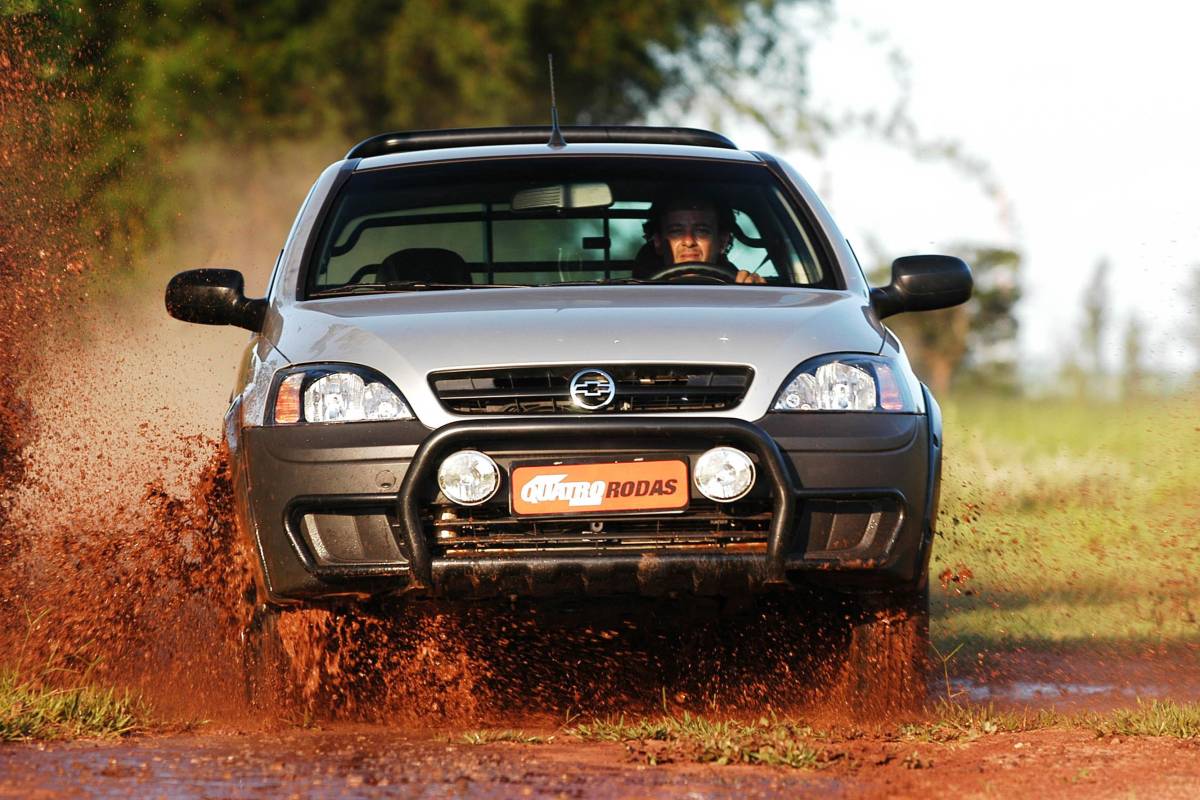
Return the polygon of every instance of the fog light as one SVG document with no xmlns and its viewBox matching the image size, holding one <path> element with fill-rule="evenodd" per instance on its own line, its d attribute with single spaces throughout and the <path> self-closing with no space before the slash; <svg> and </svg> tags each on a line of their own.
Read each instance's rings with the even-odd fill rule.
<svg viewBox="0 0 1200 800">
<path fill-rule="evenodd" d="M 755 478 L 755 467 L 750 457 L 742 451 L 728 447 L 718 447 L 705 452 L 695 463 L 693 470 L 693 481 L 699 492 L 709 499 L 719 502 L 732 502 L 746 495 L 753 485 Z"/>
<path fill-rule="evenodd" d="M 500 472 L 495 462 L 488 455 L 472 450 L 464 450 L 452 454 L 441 463 L 438 470 L 438 483 L 441 490 L 450 500 L 461 505 L 477 505 L 490 499 L 498 490 L 500 482 Z"/>
</svg>

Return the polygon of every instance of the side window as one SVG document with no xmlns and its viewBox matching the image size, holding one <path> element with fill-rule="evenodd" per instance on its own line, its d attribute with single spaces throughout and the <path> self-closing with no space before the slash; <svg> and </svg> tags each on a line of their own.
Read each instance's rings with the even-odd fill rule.
<svg viewBox="0 0 1200 800">
<path fill-rule="evenodd" d="M 778 279 L 779 273 L 763 240 L 762 235 L 751 217 L 742 211 L 735 211 L 735 222 L 743 237 L 734 236 L 732 247 L 728 255 L 730 262 L 739 268 L 769 279 Z"/>
</svg>

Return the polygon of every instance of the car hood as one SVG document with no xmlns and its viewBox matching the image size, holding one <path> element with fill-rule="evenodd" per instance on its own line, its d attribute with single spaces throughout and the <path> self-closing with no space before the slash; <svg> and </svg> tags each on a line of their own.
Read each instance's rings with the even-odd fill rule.
<svg viewBox="0 0 1200 800">
<path fill-rule="evenodd" d="M 795 366 L 810 357 L 833 352 L 880 352 L 884 332 L 871 318 L 861 294 L 830 290 L 738 286 L 641 286 L 633 285 L 428 291 L 345 297 L 299 302 L 280 313 L 275 344 L 291 363 L 344 362 L 371 367 L 385 374 L 400 388 L 419 419 L 433 428 L 455 419 L 438 404 L 428 385 L 429 372 L 461 368 L 542 364 L 577 364 L 588 367 L 621 362 L 743 364 L 753 366 L 756 378 L 740 407 L 717 415 L 756 419 L 766 412 L 782 381 Z"/>
</svg>

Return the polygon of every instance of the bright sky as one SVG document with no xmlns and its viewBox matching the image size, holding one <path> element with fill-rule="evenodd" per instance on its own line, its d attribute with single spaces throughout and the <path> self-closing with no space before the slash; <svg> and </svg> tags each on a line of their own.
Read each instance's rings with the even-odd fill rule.
<svg viewBox="0 0 1200 800">
<path fill-rule="evenodd" d="M 814 52 L 811 64 L 815 106 L 832 109 L 888 108 L 900 93 L 886 62 L 887 47 L 871 40 L 880 33 L 907 58 L 911 84 L 910 115 L 924 138 L 957 140 L 968 152 L 986 161 L 1008 200 L 1009 215 L 964 175 L 943 164 L 919 161 L 893 147 L 855 137 L 836 142 L 819 158 L 806 153 L 785 153 L 818 189 L 853 243 L 875 238 L 889 256 L 935 250 L 949 241 L 977 241 L 1014 245 L 1026 255 L 1021 344 L 1031 372 L 1047 374 L 1076 346 L 1081 304 L 1080 291 L 1101 256 L 1113 261 L 1110 289 L 1115 307 L 1108 345 L 1111 366 L 1118 365 L 1121 332 L 1133 314 L 1149 325 L 1148 358 L 1159 369 L 1181 368 L 1193 362 L 1176 331 L 1191 313 L 1179 292 L 1189 266 L 1200 263 L 1200 74 L 1200 10 L 1180 2 L 1025 2 L 835 0 L 838 21 Z M 760 133 L 734 131 L 739 146 L 771 149 Z"/>
</svg>

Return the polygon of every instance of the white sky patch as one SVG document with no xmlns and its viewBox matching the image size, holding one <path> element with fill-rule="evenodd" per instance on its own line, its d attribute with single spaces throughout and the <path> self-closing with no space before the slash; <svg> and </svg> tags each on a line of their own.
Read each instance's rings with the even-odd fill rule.
<svg viewBox="0 0 1200 800">
<path fill-rule="evenodd" d="M 987 163 L 1008 200 L 1009 216 L 969 178 L 943 163 L 920 161 L 896 148 L 862 136 L 843 136 L 819 158 L 804 152 L 784 152 L 820 191 L 846 234 L 856 243 L 876 240 L 888 256 L 930 251 L 959 240 L 1012 245 L 1026 254 L 1020 342 L 1032 371 L 1048 373 L 1076 348 L 1081 314 L 1081 290 L 1101 256 L 1112 260 L 1110 291 L 1115 305 L 1107 343 L 1110 368 L 1119 366 L 1121 336 L 1131 314 L 1148 325 L 1148 359 L 1156 369 L 1179 369 L 1194 363 L 1175 332 L 1196 309 L 1188 308 L 1180 291 L 1189 268 L 1200 263 L 1200 97 L 1193 84 L 1200 72 L 1199 7 L 1175 3 L 1005 2 L 838 0 L 833 30 L 814 50 L 811 68 L 814 107 L 834 111 L 890 108 L 901 92 L 886 62 L 888 47 L 872 39 L 879 32 L 908 59 L 911 87 L 909 113 L 925 139 L 952 139 Z M 730 132 L 741 147 L 772 149 L 764 134 L 748 127 Z"/>
</svg>

